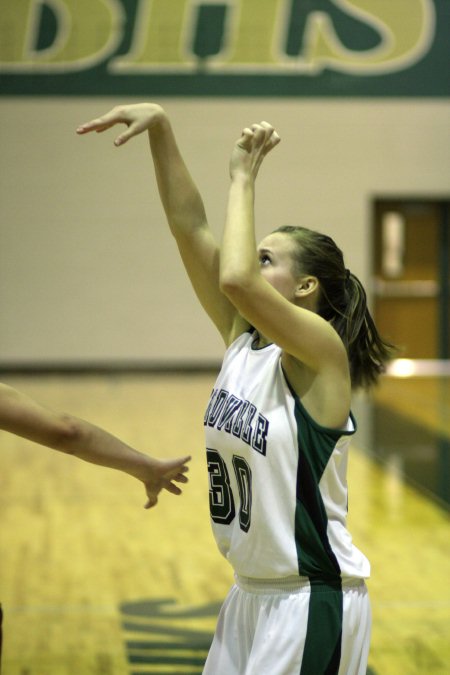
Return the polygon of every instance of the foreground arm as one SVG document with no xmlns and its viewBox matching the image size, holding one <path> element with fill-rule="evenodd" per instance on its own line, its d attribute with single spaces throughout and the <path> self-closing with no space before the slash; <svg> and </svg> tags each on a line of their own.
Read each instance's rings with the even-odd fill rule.
<svg viewBox="0 0 450 675">
<path fill-rule="evenodd" d="M 135 135 L 148 131 L 151 152 L 160 196 L 170 229 L 175 238 L 185 267 L 195 291 L 202 305 L 220 332 L 225 342 L 229 343 L 232 332 L 240 318 L 235 308 L 221 292 L 219 285 L 219 249 L 208 224 L 202 199 L 179 150 L 170 122 L 164 110 L 158 105 L 149 103 L 115 107 L 106 114 L 79 127 L 76 132 L 82 135 L 92 131 L 102 132 L 119 123 L 124 123 L 128 128 L 115 139 L 116 146 L 122 145 Z"/>
<path fill-rule="evenodd" d="M 120 470 L 133 476 L 144 483 L 148 499 L 146 509 L 156 504 L 160 491 L 165 489 L 177 496 L 182 491 L 175 483 L 186 483 L 189 457 L 170 460 L 158 460 L 135 450 L 104 430 L 83 420 L 65 413 L 56 413 L 45 408 L 27 396 L 7 385 L 0 384 L 0 429 L 4 430 L 48 447 L 77 457 L 91 463 Z"/>
<path fill-rule="evenodd" d="M 346 366 L 346 355 L 341 340 L 330 324 L 315 313 L 284 297 L 268 283 L 261 273 L 256 247 L 254 221 L 254 207 L 255 183 L 259 168 L 264 158 L 279 142 L 279 138 L 271 125 L 262 122 L 244 130 L 233 150 L 230 165 L 231 180 L 226 221 L 221 252 L 221 288 L 242 316 L 264 336 L 277 344 L 287 353 L 316 372 L 332 368 L 338 362 L 340 368 Z"/>
</svg>

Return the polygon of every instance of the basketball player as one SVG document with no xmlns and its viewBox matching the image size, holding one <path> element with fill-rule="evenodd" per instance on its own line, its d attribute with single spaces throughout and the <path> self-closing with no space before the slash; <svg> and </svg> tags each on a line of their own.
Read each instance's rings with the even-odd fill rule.
<svg viewBox="0 0 450 675">
<path fill-rule="evenodd" d="M 265 121 L 245 129 L 233 148 L 230 164 L 231 183 L 222 244 L 218 247 L 209 228 L 201 198 L 179 152 L 169 120 L 162 107 L 150 103 L 119 107 L 77 129 L 79 134 L 105 130 L 120 122 L 129 127 L 114 140 L 120 146 L 135 135 L 148 130 L 158 187 L 170 227 L 198 298 L 221 334 L 227 351 L 205 415 L 211 521 L 219 549 L 234 567 L 235 583 L 223 605 L 204 671 L 208 675 L 366 675 L 371 625 L 370 606 L 365 581 L 371 571 L 368 560 L 353 544 L 346 526 L 347 504 L 346 468 L 349 442 L 357 427 L 350 410 L 352 387 L 374 383 L 390 355 L 390 346 L 379 337 L 367 308 L 365 292 L 357 278 L 346 269 L 341 251 L 329 237 L 301 227 L 281 227 L 256 245 L 254 229 L 255 180 L 262 160 L 280 142 L 276 131 Z"/>
<path fill-rule="evenodd" d="M 120 470 L 140 480 L 144 485 L 147 497 L 145 508 L 152 508 L 157 502 L 159 493 L 164 489 L 175 495 L 181 494 L 181 490 L 175 483 L 185 483 L 189 480 L 186 475 L 189 456 L 177 459 L 159 460 L 138 452 L 104 430 L 88 422 L 68 414 L 55 412 L 44 407 L 24 394 L 9 386 L 0 383 L 0 429 L 62 452 L 73 455 L 88 462 Z"/>
</svg>

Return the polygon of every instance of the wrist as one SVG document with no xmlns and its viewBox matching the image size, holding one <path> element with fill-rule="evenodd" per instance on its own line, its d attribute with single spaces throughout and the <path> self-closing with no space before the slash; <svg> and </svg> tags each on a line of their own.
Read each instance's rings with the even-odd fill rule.
<svg viewBox="0 0 450 675">
<path fill-rule="evenodd" d="M 244 170 L 234 170 L 231 175 L 231 183 L 235 185 L 239 185 L 243 187 L 248 187 L 252 188 L 255 182 L 254 178 L 251 173 Z"/>
<path fill-rule="evenodd" d="M 170 127 L 169 119 L 164 109 L 160 105 L 154 104 L 150 104 L 152 112 L 148 129 L 149 132 L 158 131 Z"/>
<path fill-rule="evenodd" d="M 131 460 L 127 460 L 125 471 L 130 475 L 144 483 L 148 480 L 149 475 L 154 467 L 154 463 L 151 457 L 133 449 L 133 455 Z"/>
</svg>

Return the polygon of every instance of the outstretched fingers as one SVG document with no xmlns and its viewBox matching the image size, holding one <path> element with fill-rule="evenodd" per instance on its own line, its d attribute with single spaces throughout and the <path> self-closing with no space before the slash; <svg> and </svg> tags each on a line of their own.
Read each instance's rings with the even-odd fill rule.
<svg viewBox="0 0 450 675">
<path fill-rule="evenodd" d="M 147 495 L 147 502 L 144 507 L 147 509 L 151 508 L 157 504 L 159 494 L 162 490 L 166 490 L 172 494 L 179 496 L 182 492 L 181 488 L 175 483 L 187 484 L 188 478 L 186 474 L 189 470 L 188 464 L 192 457 L 188 455 L 186 456 L 169 460 L 154 460 L 154 465 L 150 477 L 145 483 Z"/>
<path fill-rule="evenodd" d="M 82 124 L 76 130 L 77 133 L 81 135 L 91 132 L 91 131 L 102 132 L 121 122 L 127 122 L 119 113 L 116 107 L 104 115 Z"/>
<path fill-rule="evenodd" d="M 176 484 L 169 480 L 164 480 L 159 488 L 150 491 L 149 489 L 147 492 L 147 501 L 143 508 L 150 509 L 158 503 L 158 497 L 160 490 L 164 489 L 172 494 L 177 496 L 182 494 L 182 490 Z M 181 480 L 180 482 L 187 482 L 187 477 L 185 480 Z"/>
<path fill-rule="evenodd" d="M 180 458 L 167 461 L 165 474 L 166 478 L 173 479 L 182 479 L 182 482 L 187 482 L 187 478 L 184 474 L 189 471 L 188 463 L 191 459 L 191 455 L 187 455 L 187 456 Z"/>
<path fill-rule="evenodd" d="M 114 146 L 118 146 L 122 145 L 128 141 L 129 139 L 138 134 L 143 130 L 137 122 L 129 123 L 125 122 L 129 127 L 119 135 L 114 141 Z"/>
<path fill-rule="evenodd" d="M 79 126 L 76 131 L 80 135 L 86 134 L 93 131 L 99 133 L 103 132 L 120 123 L 124 124 L 128 127 L 114 140 L 114 144 L 118 146 L 122 145 L 134 136 L 139 134 L 150 127 L 148 126 L 153 122 L 160 111 L 160 107 L 154 104 L 134 104 L 136 105 L 117 106 L 104 115 L 94 119 Z"/>
<path fill-rule="evenodd" d="M 177 460 L 172 460 L 168 463 L 173 465 L 168 467 L 164 474 L 162 482 L 162 487 L 173 494 L 181 494 L 182 490 L 175 483 L 187 484 L 189 480 L 186 474 L 190 470 L 187 464 L 191 459 L 190 455 L 185 457 Z"/>
<path fill-rule="evenodd" d="M 182 489 L 174 483 L 170 481 L 166 481 L 164 484 L 164 489 L 165 489 L 172 494 L 177 495 L 183 494 L 182 493 Z"/>
</svg>

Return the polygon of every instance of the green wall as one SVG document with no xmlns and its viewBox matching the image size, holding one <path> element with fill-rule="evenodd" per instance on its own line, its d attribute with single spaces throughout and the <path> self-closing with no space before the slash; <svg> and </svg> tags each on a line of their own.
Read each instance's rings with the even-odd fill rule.
<svg viewBox="0 0 450 675">
<path fill-rule="evenodd" d="M 236 96 L 363 97 L 372 96 L 401 97 L 444 97 L 450 95 L 450 42 L 448 32 L 450 21 L 450 0 L 222 0 L 47 0 L 0 0 L 0 93 L 9 96 L 19 95 Z"/>
</svg>

